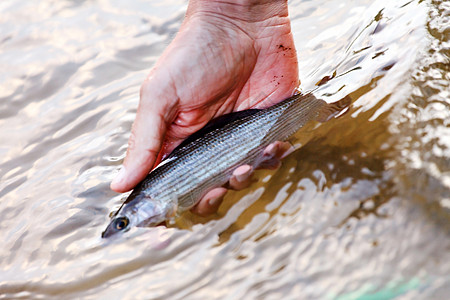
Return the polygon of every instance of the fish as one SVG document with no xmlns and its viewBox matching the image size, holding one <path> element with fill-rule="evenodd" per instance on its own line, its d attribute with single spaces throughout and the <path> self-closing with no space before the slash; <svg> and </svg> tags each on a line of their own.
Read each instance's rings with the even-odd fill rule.
<svg viewBox="0 0 450 300">
<path fill-rule="evenodd" d="M 155 226 L 193 207 L 209 190 L 226 184 L 234 171 L 237 167 L 246 164 L 255 168 L 263 162 L 262 152 L 270 144 L 276 141 L 285 141 L 307 123 L 314 120 L 323 122 L 342 110 L 342 105 L 329 105 L 323 100 L 318 99 L 311 93 L 302 95 L 298 94 L 293 96 L 265 109 L 250 109 L 224 115 L 212 120 L 204 127 L 186 139 L 179 145 L 154 169 L 137 185 L 113 217 L 106 229 L 102 234 L 102 238 L 108 238 L 127 231 L 134 226 L 141 227 L 148 227 Z"/>
</svg>

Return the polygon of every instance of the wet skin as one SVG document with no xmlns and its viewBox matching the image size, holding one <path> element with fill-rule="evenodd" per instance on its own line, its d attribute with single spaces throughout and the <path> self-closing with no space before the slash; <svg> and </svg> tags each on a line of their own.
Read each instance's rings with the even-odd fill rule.
<svg viewBox="0 0 450 300">
<path fill-rule="evenodd" d="M 178 34 L 159 59 L 142 86 L 139 105 L 129 141 L 129 145 L 122 169 L 110 185 L 112 189 L 118 192 L 126 192 L 138 184 L 161 159 L 167 155 L 184 139 L 201 128 L 213 118 L 230 112 L 244 110 L 250 108 L 266 108 L 292 95 L 298 84 L 297 58 L 289 21 L 286 1 L 219 1 L 195 1 L 191 0 L 185 18 Z M 228 189 L 242 189 L 249 185 L 253 169 L 245 164 L 235 170 L 226 187 L 218 187 L 208 192 L 191 211 L 200 215 L 215 213 Z M 270 166 L 275 167 L 280 164 L 276 162 L 292 149 L 289 144 L 278 142 L 269 146 L 263 153 L 273 161 Z"/>
</svg>

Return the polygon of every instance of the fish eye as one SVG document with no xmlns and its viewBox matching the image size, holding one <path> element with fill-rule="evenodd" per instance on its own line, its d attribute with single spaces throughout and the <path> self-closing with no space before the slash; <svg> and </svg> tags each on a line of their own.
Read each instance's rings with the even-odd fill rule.
<svg viewBox="0 0 450 300">
<path fill-rule="evenodd" d="M 116 219 L 114 223 L 114 228 L 117 230 L 121 230 L 125 229 L 128 225 L 129 223 L 129 219 L 126 217 L 120 217 Z"/>
</svg>

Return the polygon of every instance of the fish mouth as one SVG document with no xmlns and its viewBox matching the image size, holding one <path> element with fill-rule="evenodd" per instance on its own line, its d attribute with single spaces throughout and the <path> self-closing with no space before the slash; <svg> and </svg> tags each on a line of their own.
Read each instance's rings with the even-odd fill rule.
<svg viewBox="0 0 450 300">
<path fill-rule="evenodd" d="M 105 239 L 110 238 L 114 236 L 118 236 L 129 230 L 120 231 L 120 232 L 115 230 L 111 230 L 111 228 L 108 224 L 108 227 L 102 232 L 101 237 L 101 238 Z"/>
<path fill-rule="evenodd" d="M 102 238 L 108 238 L 118 233 L 117 232 L 117 231 L 112 230 L 111 228 L 111 224 L 109 224 L 106 229 L 102 232 L 101 237 Z"/>
<path fill-rule="evenodd" d="M 106 230 L 102 232 L 101 237 L 102 238 L 108 238 L 110 236 L 107 232 L 107 230 Z"/>
<path fill-rule="evenodd" d="M 110 226 L 108 224 L 108 227 L 102 232 L 101 237 L 102 238 L 108 238 L 112 236 L 113 235 L 115 234 L 109 230 L 108 230 Z"/>
</svg>

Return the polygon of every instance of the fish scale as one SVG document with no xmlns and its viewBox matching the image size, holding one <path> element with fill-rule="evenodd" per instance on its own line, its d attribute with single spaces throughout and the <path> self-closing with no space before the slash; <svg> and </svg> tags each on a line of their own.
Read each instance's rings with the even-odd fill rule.
<svg viewBox="0 0 450 300">
<path fill-rule="evenodd" d="M 172 211 L 181 212 L 190 208 L 196 204 L 207 191 L 225 184 L 238 166 L 246 164 L 256 167 L 261 160 L 263 148 L 276 141 L 284 141 L 311 120 L 316 119 L 319 115 L 321 108 L 326 107 L 326 102 L 316 98 L 311 94 L 295 95 L 271 107 L 264 109 L 255 109 L 233 113 L 218 118 L 190 137 L 180 145 L 136 187 L 119 210 L 102 236 L 108 236 L 117 232 L 113 227 L 121 227 L 118 220 L 126 220 L 136 226 L 150 226 L 163 221 L 169 217 Z"/>
<path fill-rule="evenodd" d="M 225 184 L 236 167 L 245 164 L 254 165 L 263 148 L 276 141 L 286 139 L 311 119 L 317 116 L 318 108 L 323 106 L 326 102 L 308 96 L 295 96 L 267 109 L 261 110 L 256 113 L 209 132 L 195 142 L 174 150 L 168 159 L 175 158 L 160 168 L 156 175 L 151 173 L 145 182 L 145 189 L 150 189 L 148 195 L 155 199 L 173 196 L 174 190 L 177 194 L 179 210 L 184 210 L 194 206 L 192 199 L 199 199 L 208 189 Z M 161 180 L 161 173 L 173 176 L 171 181 Z"/>
</svg>

